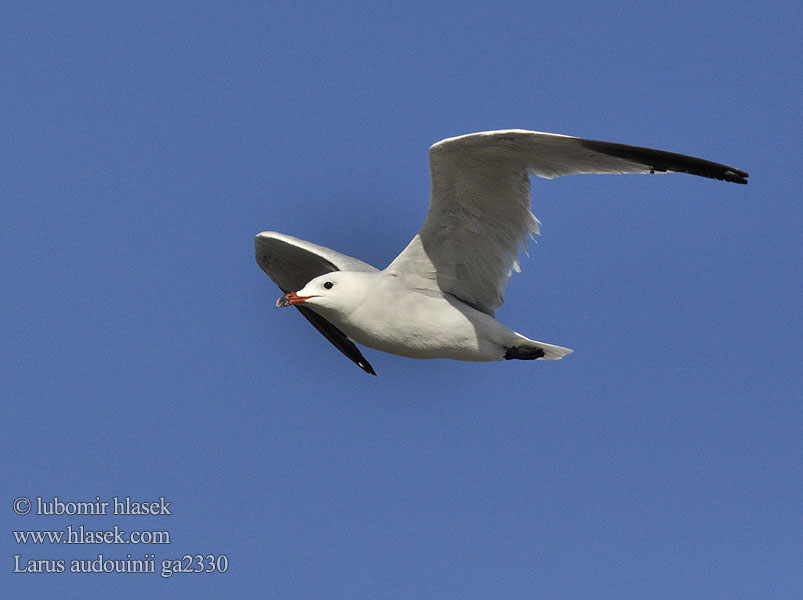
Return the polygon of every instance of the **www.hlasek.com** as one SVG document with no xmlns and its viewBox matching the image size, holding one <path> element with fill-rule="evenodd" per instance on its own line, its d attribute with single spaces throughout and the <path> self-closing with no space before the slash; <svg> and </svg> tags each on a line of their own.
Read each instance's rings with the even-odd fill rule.
<svg viewBox="0 0 803 600">
<path fill-rule="evenodd" d="M 89 558 L 33 558 L 13 553 L 13 573 L 159 573 L 165 579 L 177 573 L 225 573 L 228 569 L 228 557 L 224 554 L 185 554 L 177 557 L 158 559 L 154 553 L 146 553 L 136 557 L 129 553 L 123 558 L 106 557 L 102 552 Z M 94 501 L 66 502 L 55 496 L 51 499 L 19 497 L 14 502 L 13 509 L 16 514 L 22 516 L 29 514 L 48 516 L 82 516 L 86 517 L 112 515 L 154 517 L 172 515 L 171 503 L 161 497 L 154 501 L 133 500 L 128 496 L 121 498 L 116 496 L 106 501 L 97 496 Z M 119 544 L 164 545 L 171 544 L 171 533 L 166 530 L 123 530 L 116 524 L 107 530 L 80 524 L 67 524 L 62 530 L 16 530 L 12 532 L 17 545 L 60 545 Z"/>
</svg>

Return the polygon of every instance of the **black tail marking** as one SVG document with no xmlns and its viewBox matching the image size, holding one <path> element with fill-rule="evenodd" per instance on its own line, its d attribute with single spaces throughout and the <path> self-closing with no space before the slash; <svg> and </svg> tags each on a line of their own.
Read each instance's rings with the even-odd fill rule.
<svg viewBox="0 0 803 600">
<path fill-rule="evenodd" d="M 513 359 L 530 360 L 534 360 L 545 356 L 545 351 L 539 347 L 513 347 L 507 348 L 504 357 L 507 360 Z"/>
</svg>

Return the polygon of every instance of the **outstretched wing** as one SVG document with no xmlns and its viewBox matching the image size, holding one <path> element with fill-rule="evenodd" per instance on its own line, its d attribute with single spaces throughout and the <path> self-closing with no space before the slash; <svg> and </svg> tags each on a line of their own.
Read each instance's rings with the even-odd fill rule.
<svg viewBox="0 0 803 600">
<path fill-rule="evenodd" d="M 337 270 L 358 271 L 376 271 L 377 269 L 359 260 L 318 245 L 287 235 L 275 232 L 262 232 L 255 237 L 255 252 L 256 260 L 260 267 L 279 287 L 283 293 L 300 290 L 312 279 L 320 275 Z M 370 374 L 376 375 L 374 370 L 354 343 L 338 328 L 317 313 L 306 307 L 297 304 L 296 307 L 307 320 L 336 347 L 365 371 Z"/>
<path fill-rule="evenodd" d="M 386 269 L 409 278 L 412 286 L 451 294 L 491 316 L 504 300 L 504 290 L 512 270 L 519 271 L 518 254 L 528 235 L 539 233 L 539 223 L 530 210 L 530 175 L 546 178 L 583 173 L 637 173 L 680 172 L 738 183 L 747 183 L 748 173 L 728 166 L 693 157 L 647 148 L 546 133 L 517 130 L 506 130 L 470 134 L 441 141 L 430 147 L 431 197 L 429 211 L 424 225 L 407 247 Z"/>
</svg>

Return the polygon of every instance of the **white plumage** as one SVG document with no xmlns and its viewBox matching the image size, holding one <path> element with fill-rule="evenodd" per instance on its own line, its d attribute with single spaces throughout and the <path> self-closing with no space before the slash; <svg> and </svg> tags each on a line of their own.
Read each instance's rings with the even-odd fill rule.
<svg viewBox="0 0 803 600">
<path fill-rule="evenodd" d="M 518 254 L 528 236 L 539 232 L 538 221 L 530 210 L 530 175 L 546 178 L 579 173 L 632 173 L 681 172 L 745 184 L 749 174 L 728 166 L 688 156 L 653 149 L 522 130 L 507 130 L 471 134 L 444 140 L 430 147 L 431 195 L 429 211 L 424 226 L 397 258 L 382 272 L 362 261 L 309 242 L 275 232 L 260 232 L 255 241 L 257 263 L 284 291 L 276 306 L 294 305 L 335 345 L 368 373 L 376 374 L 352 341 L 380 350 L 414 358 L 446 358 L 475 361 L 491 361 L 506 358 L 535 359 L 558 359 L 572 351 L 526 338 L 493 319 L 495 310 L 504 302 L 504 290 L 512 270 L 519 271 Z"/>
</svg>

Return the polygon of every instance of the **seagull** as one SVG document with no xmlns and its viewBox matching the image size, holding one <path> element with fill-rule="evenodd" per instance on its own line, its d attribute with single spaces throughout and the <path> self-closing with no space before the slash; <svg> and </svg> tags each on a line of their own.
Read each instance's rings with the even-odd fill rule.
<svg viewBox="0 0 803 600">
<path fill-rule="evenodd" d="M 495 320 L 494 313 L 503 304 L 505 287 L 513 271 L 519 272 L 518 252 L 539 230 L 539 222 L 530 210 L 530 175 L 548 179 L 571 174 L 684 173 L 746 185 L 748 173 L 728 166 L 694 157 L 642 147 L 525 130 L 499 130 L 464 135 L 439 141 L 430 147 L 431 194 L 429 210 L 423 226 L 404 250 L 383 270 L 320 245 L 269 230 L 255 236 L 256 262 L 284 293 L 275 304 L 280 307 L 294 306 L 335 346 L 368 374 L 377 375 L 354 342 L 385 352 L 418 359 L 448 358 L 463 361 L 489 362 L 506 359 L 557 360 L 573 351 L 567 348 L 530 339 Z"/>
</svg>

